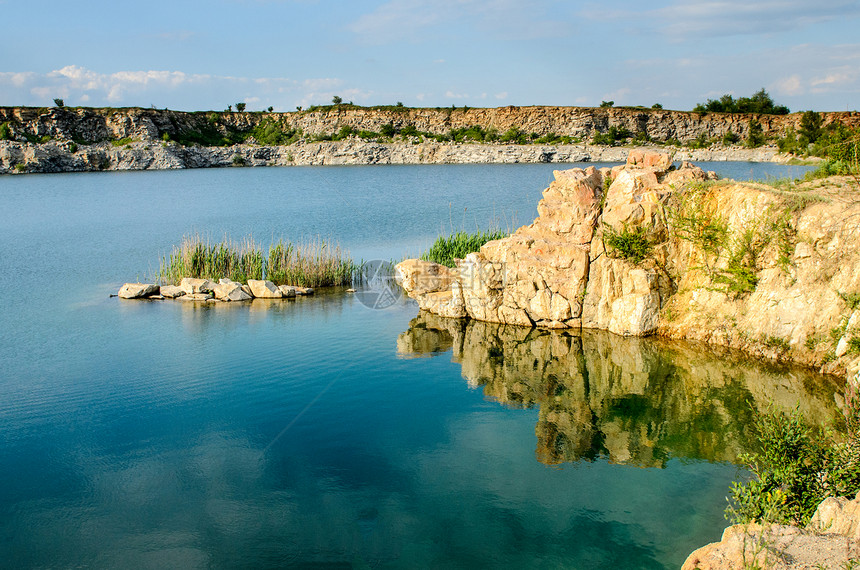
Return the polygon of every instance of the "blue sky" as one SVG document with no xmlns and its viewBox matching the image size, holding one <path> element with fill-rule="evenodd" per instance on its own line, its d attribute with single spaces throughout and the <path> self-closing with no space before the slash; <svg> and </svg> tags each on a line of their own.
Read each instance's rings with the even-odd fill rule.
<svg viewBox="0 0 860 570">
<path fill-rule="evenodd" d="M 598 105 L 605 99 L 620 105 L 661 105 L 683 110 L 726 93 L 746 97 L 764 86 L 777 102 L 796 110 L 860 110 L 860 1 L 655 0 L 605 3 L 545 0 L 358 0 L 347 2 L 305 0 L 151 0 L 143 2 L 0 0 L 4 24 L 0 61 L 0 105 L 48 105 L 58 96 L 68 105 L 165 107 L 184 110 L 219 110 L 243 100 L 249 110 L 294 110 L 298 105 L 327 104 L 335 94 L 361 105 L 390 104 L 400 101 L 409 106 Z"/>
</svg>

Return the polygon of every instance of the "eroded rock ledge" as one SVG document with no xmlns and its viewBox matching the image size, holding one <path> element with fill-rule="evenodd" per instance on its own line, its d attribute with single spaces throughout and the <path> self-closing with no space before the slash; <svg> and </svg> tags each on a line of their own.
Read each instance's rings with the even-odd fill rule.
<svg viewBox="0 0 860 570">
<path fill-rule="evenodd" d="M 685 162 L 676 170 L 668 154 L 631 151 L 626 165 L 608 169 L 587 168 L 557 171 L 538 206 L 538 219 L 503 240 L 489 242 L 452 269 L 413 259 L 397 265 L 398 279 L 421 308 L 438 315 L 525 326 L 564 329 L 594 328 L 632 336 L 658 334 L 674 338 L 696 339 L 745 350 L 755 356 L 796 361 L 833 374 L 856 373 L 860 357 L 860 192 L 847 181 L 831 182 L 829 186 L 781 191 L 762 185 L 715 181 L 715 176 Z M 647 250 L 640 261 L 629 253 L 638 244 Z"/>
</svg>

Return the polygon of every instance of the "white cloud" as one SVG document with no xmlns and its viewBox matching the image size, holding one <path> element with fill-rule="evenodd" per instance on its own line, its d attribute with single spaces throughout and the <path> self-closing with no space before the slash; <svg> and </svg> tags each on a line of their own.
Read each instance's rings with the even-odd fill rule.
<svg viewBox="0 0 860 570">
<path fill-rule="evenodd" d="M 776 94 L 797 95 L 802 94 L 805 90 L 801 79 L 799 75 L 795 74 L 776 82 Z"/>
<path fill-rule="evenodd" d="M 500 100 L 502 99 L 506 99 L 508 96 L 508 92 L 505 91 L 505 92 L 496 93 L 494 96 L 495 98 Z"/>
<path fill-rule="evenodd" d="M 30 72 L 0 72 L 0 99 L 12 104 L 31 105 L 44 105 L 56 97 L 64 98 L 67 104 L 118 105 L 132 105 L 147 106 L 154 101 L 173 108 L 185 104 L 189 109 L 211 108 L 219 108 L 235 101 L 245 101 L 251 105 L 259 103 L 264 107 L 276 103 L 282 108 L 291 108 L 298 103 L 327 103 L 335 93 L 347 99 L 365 100 L 371 92 L 349 87 L 339 78 L 308 78 L 301 80 L 277 77 L 255 78 L 186 73 L 181 71 L 153 70 L 124 70 L 105 74 L 78 65 L 69 65 L 45 74 Z"/>
<path fill-rule="evenodd" d="M 445 92 L 445 97 L 451 99 L 465 99 L 470 97 L 469 94 L 465 93 L 456 93 L 450 90 L 449 90 Z"/>
</svg>

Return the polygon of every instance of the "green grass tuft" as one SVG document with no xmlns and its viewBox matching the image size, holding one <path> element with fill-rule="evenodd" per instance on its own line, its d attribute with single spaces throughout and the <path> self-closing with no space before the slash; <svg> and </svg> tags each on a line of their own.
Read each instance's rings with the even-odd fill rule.
<svg viewBox="0 0 860 570">
<path fill-rule="evenodd" d="M 461 230 L 448 236 L 439 236 L 429 249 L 421 256 L 421 260 L 432 261 L 450 267 L 454 267 L 457 259 L 463 259 L 468 253 L 477 252 L 486 242 L 506 238 L 510 233 L 500 230 L 489 230 L 485 232 L 468 233 Z"/>
</svg>

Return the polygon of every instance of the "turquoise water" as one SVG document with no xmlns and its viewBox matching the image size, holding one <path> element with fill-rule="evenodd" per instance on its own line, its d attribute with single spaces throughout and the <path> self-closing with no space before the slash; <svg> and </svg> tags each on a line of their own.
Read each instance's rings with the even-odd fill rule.
<svg viewBox="0 0 860 570">
<path fill-rule="evenodd" d="M 757 364 L 700 346 L 613 337 L 599 332 L 580 336 L 435 320 L 403 298 L 384 310 L 369 310 L 358 298 L 338 290 L 289 301 L 211 307 L 109 299 L 122 282 L 146 276 L 185 232 L 270 238 L 330 235 L 360 259 L 398 258 L 426 247 L 441 230 L 528 223 L 555 165 L 281 168 L 0 177 L 0 298 L 0 538 L 8 567 L 492 567 L 676 568 L 693 548 L 719 537 L 728 482 L 742 474 L 732 462 L 749 444 L 750 405 L 761 406 L 769 397 L 788 407 L 800 399 L 808 416 L 824 422 L 834 414 L 834 382 L 799 370 Z"/>
</svg>

